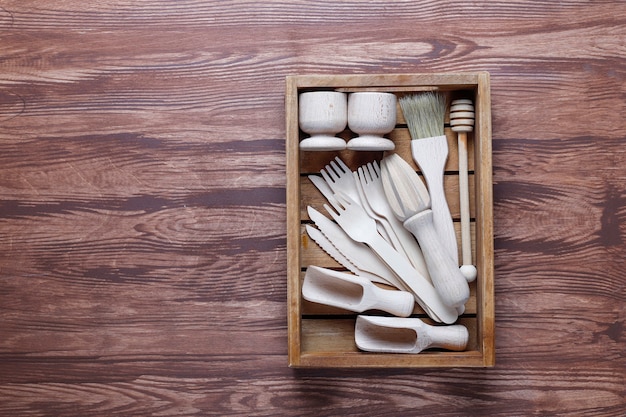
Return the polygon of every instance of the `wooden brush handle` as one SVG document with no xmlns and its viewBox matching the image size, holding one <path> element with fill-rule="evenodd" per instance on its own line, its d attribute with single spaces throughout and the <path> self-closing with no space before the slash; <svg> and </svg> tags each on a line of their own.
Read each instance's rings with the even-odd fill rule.
<svg viewBox="0 0 626 417">
<path fill-rule="evenodd" d="M 442 244 L 439 237 L 436 232 L 433 223 L 433 210 L 427 209 L 411 217 L 404 222 L 404 226 L 416 236 L 421 248 L 434 286 L 442 300 L 447 306 L 456 307 L 465 304 L 469 297 L 469 287 L 466 278 L 463 276 L 456 263 L 448 253 L 446 249 Z"/>
</svg>

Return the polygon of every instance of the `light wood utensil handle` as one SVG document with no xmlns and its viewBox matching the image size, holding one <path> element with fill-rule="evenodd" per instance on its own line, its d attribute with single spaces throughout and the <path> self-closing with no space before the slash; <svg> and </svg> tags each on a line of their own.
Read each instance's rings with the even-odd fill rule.
<svg viewBox="0 0 626 417">
<path fill-rule="evenodd" d="M 458 137 L 459 179 L 460 210 L 461 222 L 462 263 L 461 270 L 468 282 L 475 281 L 478 272 L 472 262 L 469 197 L 468 164 L 468 142 L 467 133 L 473 130 L 475 117 L 474 108 L 471 100 L 467 99 L 460 99 L 452 101 L 450 109 L 450 119 L 451 129 L 457 133 Z"/>
<path fill-rule="evenodd" d="M 440 348 L 455 351 L 463 351 L 467 346 L 469 337 L 469 333 L 466 327 L 462 325 L 452 325 L 450 326 L 429 326 L 427 334 L 430 338 L 431 342 L 428 347 L 431 348 Z"/>
<path fill-rule="evenodd" d="M 467 134 L 464 132 L 458 132 L 458 139 L 459 165 L 459 181 L 460 203 L 461 227 L 462 259 L 463 265 L 472 265 L 470 219 L 469 196 L 468 164 L 467 147 Z"/>
<path fill-rule="evenodd" d="M 454 307 L 460 306 L 465 304 L 469 297 L 469 287 L 467 281 L 459 269 L 456 263 L 450 256 L 447 250 L 442 244 L 433 224 L 433 210 L 427 209 L 411 217 L 404 222 L 404 226 L 415 235 L 422 249 L 430 274 L 434 286 L 445 304 Z"/>
<path fill-rule="evenodd" d="M 458 313 L 454 306 L 447 303 L 436 288 L 427 280 L 418 273 L 406 259 L 398 254 L 379 234 L 367 242 L 367 243 L 388 265 L 399 277 L 403 285 L 398 286 L 398 288 L 408 290 L 414 294 L 416 298 L 416 302 L 426 310 L 432 312 L 436 317 L 430 317 L 447 324 L 454 323 L 458 317 Z M 455 267 L 456 271 L 459 269 Z"/>
</svg>

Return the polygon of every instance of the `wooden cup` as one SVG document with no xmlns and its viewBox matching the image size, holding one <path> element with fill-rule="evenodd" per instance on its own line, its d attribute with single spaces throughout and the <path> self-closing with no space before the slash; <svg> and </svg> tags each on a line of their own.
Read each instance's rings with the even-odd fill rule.
<svg viewBox="0 0 626 417">
<path fill-rule="evenodd" d="M 300 142 L 300 149 L 312 151 L 328 151 L 341 150 L 346 148 L 346 144 L 345 140 L 334 136 L 338 133 L 344 130 L 347 124 L 347 96 L 345 93 L 333 91 L 315 91 L 313 92 L 304 92 L 299 95 L 299 125 L 301 130 L 310 135 L 310 137 L 305 139 Z"/>
<path fill-rule="evenodd" d="M 397 99 L 395 95 L 391 93 L 377 92 L 358 92 L 349 94 L 348 103 L 348 127 L 359 136 L 350 140 L 346 147 L 351 150 L 372 151 L 377 151 L 394 150 L 395 144 L 390 140 L 382 136 L 392 131 L 396 123 L 396 105 Z"/>
</svg>

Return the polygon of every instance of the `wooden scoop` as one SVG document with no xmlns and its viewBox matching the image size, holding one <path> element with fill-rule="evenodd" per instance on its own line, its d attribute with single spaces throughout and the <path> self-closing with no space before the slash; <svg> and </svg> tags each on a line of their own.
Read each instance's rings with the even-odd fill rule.
<svg viewBox="0 0 626 417">
<path fill-rule="evenodd" d="M 369 280 L 362 277 L 316 266 L 309 266 L 305 274 L 302 290 L 302 295 L 305 300 L 344 309 L 358 313 L 368 310 L 381 310 L 400 317 L 407 317 L 411 315 L 415 305 L 414 295 L 406 291 L 386 290 L 375 285 Z"/>
<path fill-rule="evenodd" d="M 361 315 L 357 317 L 355 329 L 355 341 L 358 348 L 365 351 L 374 352 L 401 353 L 418 353 L 425 349 L 432 348 L 439 348 L 456 351 L 463 351 L 467 346 L 469 335 L 468 329 L 464 325 L 432 326 L 427 324 L 418 318 L 404 318 Z"/>
<path fill-rule="evenodd" d="M 412 232 L 417 239 L 422 250 L 434 286 L 445 304 L 452 307 L 462 306 L 468 299 L 470 294 L 468 282 L 459 269 L 456 263 L 443 245 L 434 227 L 433 218 L 428 191 L 418 175 L 406 161 L 396 154 L 391 154 L 382 160 L 381 167 L 384 190 L 390 205 L 394 213 L 407 229 Z"/>
</svg>

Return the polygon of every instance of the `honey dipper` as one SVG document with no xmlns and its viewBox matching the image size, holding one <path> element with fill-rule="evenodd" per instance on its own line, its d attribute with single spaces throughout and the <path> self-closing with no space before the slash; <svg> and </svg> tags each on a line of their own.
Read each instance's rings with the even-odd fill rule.
<svg viewBox="0 0 626 417">
<path fill-rule="evenodd" d="M 473 130 L 475 117 L 474 108 L 471 100 L 467 99 L 459 99 L 451 102 L 450 113 L 450 122 L 451 130 L 458 133 L 459 182 L 460 204 L 461 219 L 462 265 L 460 268 L 462 273 L 469 282 L 475 280 L 478 272 L 472 262 L 471 238 L 470 223 L 469 195 L 467 137 L 467 133 Z"/>
</svg>

